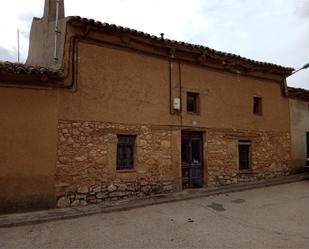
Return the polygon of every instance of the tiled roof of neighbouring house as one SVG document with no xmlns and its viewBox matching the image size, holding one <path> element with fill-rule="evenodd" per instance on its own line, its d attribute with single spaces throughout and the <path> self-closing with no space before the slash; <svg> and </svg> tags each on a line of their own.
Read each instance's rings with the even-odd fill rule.
<svg viewBox="0 0 309 249">
<path fill-rule="evenodd" d="M 285 67 L 271 63 L 261 62 L 253 60 L 233 54 L 219 51 L 201 45 L 197 45 L 189 43 L 166 39 L 152 35 L 139 31 L 132 29 L 119 26 L 112 24 L 104 23 L 91 19 L 83 18 L 79 16 L 72 16 L 67 18 L 68 23 L 77 22 L 82 23 L 88 25 L 94 26 L 99 29 L 106 31 L 127 32 L 135 36 L 143 37 L 152 41 L 158 42 L 165 46 L 169 48 L 182 49 L 192 52 L 204 54 L 211 57 L 216 58 L 223 60 L 231 60 L 235 59 L 257 67 L 261 70 L 268 69 L 279 72 L 286 75 L 290 75 L 294 69 L 289 67 Z M 54 70 L 49 68 L 38 66 L 34 66 L 18 63 L 14 63 L 0 60 L 0 74 L 30 75 L 37 76 L 46 76 L 54 78 L 61 78 L 63 72 L 60 70 Z"/>
<path fill-rule="evenodd" d="M 167 39 L 148 34 L 143 32 L 128 28 L 112 24 L 104 23 L 91 19 L 83 18 L 79 16 L 72 16 L 67 19 L 69 23 L 78 22 L 93 26 L 100 29 L 108 31 L 125 32 L 131 33 L 132 35 L 142 37 L 154 41 L 159 42 L 167 46 L 178 49 L 188 49 L 194 52 L 199 52 L 204 53 L 207 55 L 221 57 L 224 59 L 237 59 L 242 61 L 259 67 L 273 69 L 289 75 L 294 69 L 289 67 L 285 67 L 278 65 L 270 63 L 257 61 L 236 55 L 235 54 L 218 51 L 205 46 L 199 45 Z"/>
<path fill-rule="evenodd" d="M 309 90 L 303 89 L 302 88 L 298 88 L 288 87 L 288 96 L 293 98 L 297 98 L 309 101 Z"/>
<path fill-rule="evenodd" d="M 38 66 L 34 66 L 18 63 L 14 63 L 6 61 L 0 61 L 0 74 L 5 73 L 5 74 L 10 73 L 14 74 L 27 75 L 40 75 L 57 76 L 55 77 L 60 76 L 60 71 L 58 70 L 54 70 L 47 68 Z"/>
</svg>

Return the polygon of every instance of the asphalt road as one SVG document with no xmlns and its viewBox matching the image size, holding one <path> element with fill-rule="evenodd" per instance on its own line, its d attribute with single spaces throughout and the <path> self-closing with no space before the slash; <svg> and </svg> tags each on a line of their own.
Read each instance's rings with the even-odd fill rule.
<svg viewBox="0 0 309 249">
<path fill-rule="evenodd" d="M 95 215 L 71 220 L 65 220 L 27 226 L 0 229 L 0 248 L 145 248 L 294 248 L 309 248 L 309 181 L 295 183 L 211 197 L 202 198 L 135 209 L 134 210 Z"/>
</svg>

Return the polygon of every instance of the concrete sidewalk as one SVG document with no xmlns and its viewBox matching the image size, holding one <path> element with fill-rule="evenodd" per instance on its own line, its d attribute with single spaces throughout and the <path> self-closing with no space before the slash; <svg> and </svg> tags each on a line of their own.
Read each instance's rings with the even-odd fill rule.
<svg viewBox="0 0 309 249">
<path fill-rule="evenodd" d="M 224 187 L 199 189 L 191 189 L 179 192 L 168 194 L 152 196 L 151 197 L 129 200 L 119 201 L 110 203 L 91 205 L 84 207 L 75 208 L 53 209 L 34 212 L 3 215 L 0 216 L 0 227 L 8 227 L 33 224 L 64 219 L 69 219 L 101 213 L 105 213 L 117 211 L 122 211 L 146 206 L 192 199 L 216 195 L 225 194 L 233 192 L 242 191 L 256 188 L 260 188 L 282 184 L 286 184 L 303 180 L 308 179 L 308 175 L 304 174 L 299 174 L 275 179 L 256 182 L 225 186 Z"/>
</svg>

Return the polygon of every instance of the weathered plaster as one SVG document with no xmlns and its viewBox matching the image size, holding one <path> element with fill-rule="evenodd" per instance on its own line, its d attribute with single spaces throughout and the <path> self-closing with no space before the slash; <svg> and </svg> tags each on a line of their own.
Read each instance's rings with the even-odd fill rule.
<svg viewBox="0 0 309 249">
<path fill-rule="evenodd" d="M 292 164 L 297 167 L 304 167 L 307 155 L 306 132 L 309 132 L 309 102 L 303 100 L 290 98 L 290 103 L 291 126 L 292 148 Z"/>
</svg>

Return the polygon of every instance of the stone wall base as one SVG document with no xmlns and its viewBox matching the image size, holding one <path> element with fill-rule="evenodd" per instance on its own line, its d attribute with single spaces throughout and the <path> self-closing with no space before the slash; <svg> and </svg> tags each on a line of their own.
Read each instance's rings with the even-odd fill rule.
<svg viewBox="0 0 309 249">
<path fill-rule="evenodd" d="M 138 198 L 156 194 L 161 194 L 173 192 L 176 190 L 176 183 L 172 181 L 164 181 L 153 183 L 143 181 L 141 182 L 131 182 L 115 184 L 108 185 L 94 186 L 89 188 L 85 186 L 80 188 L 75 192 L 70 192 L 65 195 L 58 197 L 57 207 L 61 208 L 70 207 L 85 206 L 89 204 L 98 204 L 98 203 Z"/>
<path fill-rule="evenodd" d="M 273 179 L 276 178 L 291 175 L 296 173 L 293 171 L 275 171 L 273 172 L 255 172 L 237 173 L 230 175 L 210 176 L 209 179 L 209 186 L 224 186 L 228 185 L 245 183 L 250 182 L 255 182 L 263 180 Z"/>
<path fill-rule="evenodd" d="M 57 207 L 72 207 L 126 199 L 132 199 L 155 194 L 167 193 L 179 190 L 181 177 L 181 129 L 166 127 L 146 125 L 128 125 L 103 122 L 59 120 L 58 127 L 58 157 L 55 176 L 57 201 Z M 203 149 L 205 183 L 204 187 L 214 187 L 281 177 L 292 173 L 294 168 L 290 166 L 291 156 L 290 136 L 289 132 L 265 131 L 252 131 L 229 129 L 205 129 L 205 145 Z M 134 155 L 134 166 L 132 170 L 117 170 L 117 136 L 125 134 L 136 136 Z M 250 165 L 249 170 L 239 170 L 239 143 L 242 139 L 250 141 Z"/>
<path fill-rule="evenodd" d="M 290 165 L 291 157 L 290 134 L 287 132 L 265 131 L 241 131 L 237 130 L 227 131 L 216 131 L 215 130 L 207 132 L 207 175 L 208 177 L 207 182 L 210 187 L 257 181 L 266 179 L 270 179 L 285 176 L 291 174 L 295 171 L 295 168 Z M 243 170 L 239 169 L 239 141 L 244 140 L 250 141 L 250 165 L 248 170 Z"/>
</svg>

